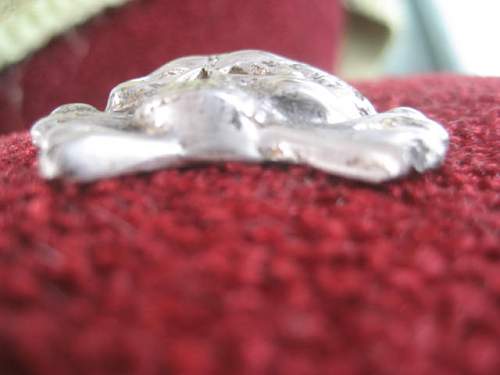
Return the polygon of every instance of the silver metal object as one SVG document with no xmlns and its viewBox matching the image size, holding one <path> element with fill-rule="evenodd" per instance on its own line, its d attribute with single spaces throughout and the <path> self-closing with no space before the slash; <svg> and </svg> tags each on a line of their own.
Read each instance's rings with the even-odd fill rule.
<svg viewBox="0 0 500 375">
<path fill-rule="evenodd" d="M 185 57 L 172 61 L 145 77 L 122 83 L 112 90 L 107 107 L 103 112 L 84 104 L 64 105 L 36 123 L 31 130 L 33 143 L 39 148 L 39 167 L 41 175 L 48 179 L 61 177 L 79 181 L 87 181 L 134 172 L 206 162 L 239 161 L 255 162 L 270 161 L 306 164 L 333 174 L 373 183 L 378 183 L 405 175 L 413 169 L 420 172 L 437 167 L 443 160 L 448 146 L 448 135 L 442 126 L 412 108 L 398 108 L 378 114 L 371 103 L 355 89 L 341 80 L 314 67 L 263 51 L 244 50 L 220 55 Z"/>
</svg>

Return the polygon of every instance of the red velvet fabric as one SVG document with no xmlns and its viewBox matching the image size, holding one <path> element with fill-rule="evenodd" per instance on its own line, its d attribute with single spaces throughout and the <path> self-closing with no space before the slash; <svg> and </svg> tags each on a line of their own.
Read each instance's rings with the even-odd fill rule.
<svg viewBox="0 0 500 375">
<path fill-rule="evenodd" d="M 186 55 L 216 53 L 240 49 L 257 48 L 281 54 L 313 64 L 327 70 L 333 67 L 342 29 L 342 13 L 339 0 L 209 0 L 142 0 L 133 2 L 122 8 L 108 12 L 64 37 L 59 38 L 24 62 L 0 74 L 0 133 L 28 128 L 38 118 L 47 114 L 55 107 L 68 102 L 85 102 L 102 109 L 111 88 L 122 81 L 146 74 L 172 59 Z"/>
<path fill-rule="evenodd" d="M 108 180 L 89 185 L 44 182 L 36 175 L 34 150 L 25 132 L 0 137 L 0 369 L 2 374 L 350 374 L 498 374 L 500 369 L 500 277 L 499 218 L 500 79 L 429 76 L 362 84 L 359 88 L 383 110 L 400 105 L 414 106 L 444 124 L 451 134 L 450 154 L 440 170 L 377 186 L 351 182 L 300 166 L 232 164 L 169 170 Z"/>
</svg>

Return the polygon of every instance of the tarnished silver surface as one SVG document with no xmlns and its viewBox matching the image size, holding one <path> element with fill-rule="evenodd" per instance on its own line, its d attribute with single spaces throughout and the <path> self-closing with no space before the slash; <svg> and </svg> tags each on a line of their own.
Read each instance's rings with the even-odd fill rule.
<svg viewBox="0 0 500 375">
<path fill-rule="evenodd" d="M 448 135 L 444 128 L 414 109 L 398 108 L 379 114 L 367 99 L 345 82 L 316 68 L 266 52 L 249 50 L 213 56 L 192 56 L 174 60 L 145 77 L 123 83 L 112 90 L 106 110 L 102 112 L 86 104 L 71 104 L 60 107 L 34 125 L 31 130 L 32 140 L 39 149 L 39 166 L 41 175 L 48 179 L 62 177 L 80 181 L 88 181 L 127 173 L 186 165 L 195 162 L 246 161 L 253 162 L 274 161 L 306 164 L 333 174 L 373 183 L 377 183 L 405 175 L 413 169 L 420 172 L 436 167 L 442 162 L 447 149 Z"/>
</svg>

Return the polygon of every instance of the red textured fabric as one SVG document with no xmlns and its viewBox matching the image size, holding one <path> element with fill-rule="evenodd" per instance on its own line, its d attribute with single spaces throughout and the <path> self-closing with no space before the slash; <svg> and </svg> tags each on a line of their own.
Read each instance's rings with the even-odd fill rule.
<svg viewBox="0 0 500 375">
<path fill-rule="evenodd" d="M 64 37 L 59 38 L 28 60 L 0 74 L 0 133 L 27 128 L 37 119 L 63 103 L 82 102 L 91 104 L 99 108 L 103 107 L 110 89 L 120 82 L 146 74 L 172 59 L 186 55 L 216 53 L 240 49 L 257 48 L 281 54 L 313 64 L 327 70 L 333 67 L 342 29 L 342 13 L 339 0 L 212 0 L 208 1 L 192 0 L 136 0 L 121 8 L 108 12 Z"/>
<path fill-rule="evenodd" d="M 41 181 L 35 170 L 36 155 L 26 132 L 0 137 L 0 373 L 5 374 L 373 374 L 498 374 L 500 370 L 500 275 L 499 220 L 500 79 L 430 76 L 362 84 L 359 88 L 383 110 L 400 105 L 412 105 L 443 123 L 451 134 L 451 146 L 444 166 L 436 171 L 377 186 L 354 183 L 301 166 L 232 164 L 169 170 L 108 180 L 85 186 Z"/>
</svg>

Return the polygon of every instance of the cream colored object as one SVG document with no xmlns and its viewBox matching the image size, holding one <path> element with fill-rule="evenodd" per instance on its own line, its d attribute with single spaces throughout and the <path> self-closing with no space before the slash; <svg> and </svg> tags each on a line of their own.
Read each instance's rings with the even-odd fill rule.
<svg viewBox="0 0 500 375">
<path fill-rule="evenodd" d="M 378 77 L 383 70 L 384 56 L 385 52 L 389 49 L 396 35 L 400 31 L 403 18 L 402 2 L 398 0 L 344 0 L 347 16 L 347 29 L 344 35 L 341 52 L 341 60 L 337 70 L 342 77 L 348 79 L 366 79 Z"/>
<path fill-rule="evenodd" d="M 128 0 L 0 0 L 0 69 L 19 61 L 35 50 L 44 46 L 50 39 L 72 27 L 83 22 L 108 7 L 121 5 Z"/>
</svg>

